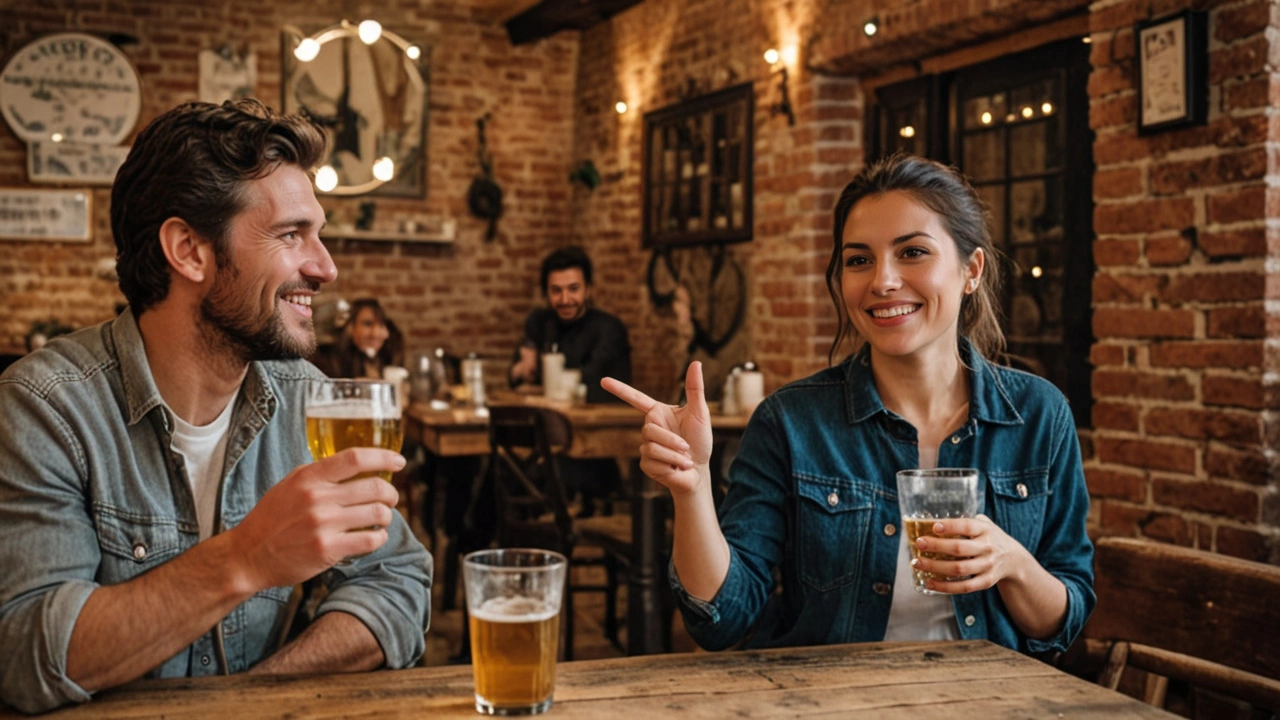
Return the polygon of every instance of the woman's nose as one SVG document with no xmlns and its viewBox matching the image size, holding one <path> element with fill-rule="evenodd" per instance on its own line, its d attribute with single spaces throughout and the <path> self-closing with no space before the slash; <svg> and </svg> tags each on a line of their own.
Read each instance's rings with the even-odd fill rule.
<svg viewBox="0 0 1280 720">
<path fill-rule="evenodd" d="M 901 283 L 900 275 L 893 262 L 888 261 L 877 262 L 872 283 L 872 288 L 873 292 L 882 292 L 898 288 Z"/>
</svg>

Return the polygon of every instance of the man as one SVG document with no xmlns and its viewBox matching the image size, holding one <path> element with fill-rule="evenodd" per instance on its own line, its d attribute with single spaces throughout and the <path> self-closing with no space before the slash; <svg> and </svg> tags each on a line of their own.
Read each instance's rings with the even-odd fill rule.
<svg viewBox="0 0 1280 720">
<path fill-rule="evenodd" d="M 587 386 L 587 402 L 616 402 L 617 398 L 600 387 L 603 377 L 631 378 L 630 348 L 626 327 L 618 318 L 592 306 L 592 263 L 580 247 L 566 247 L 554 251 L 545 258 L 541 268 L 540 285 L 548 301 L 548 307 L 535 310 L 526 319 L 523 338 L 514 355 L 510 377 L 512 385 L 541 382 L 541 354 L 557 351 L 565 355 L 565 369 L 581 369 L 582 382 Z"/>
<path fill-rule="evenodd" d="M 580 369 L 588 402 L 617 402 L 618 398 L 601 387 L 603 377 L 631 378 L 630 347 L 626 327 L 617 317 L 591 306 L 593 274 L 591 260 L 581 248 L 572 246 L 555 250 L 545 258 L 541 268 L 540 283 L 548 302 L 548 307 L 535 310 L 526 319 L 523 339 L 516 350 L 510 376 L 513 387 L 525 382 L 535 383 L 541 381 L 541 354 L 555 351 L 565 355 L 565 369 Z M 616 462 L 610 459 L 588 460 L 562 458 L 559 464 L 566 486 L 582 493 L 582 503 L 579 516 L 588 517 L 594 514 L 596 501 L 606 498 L 621 482 Z"/>
<path fill-rule="evenodd" d="M 336 279 L 336 267 L 317 236 L 325 220 L 307 172 L 322 156 L 325 137 L 305 119 L 277 116 L 253 99 L 221 104 L 187 103 L 157 118 L 139 135 L 113 186 L 111 212 L 120 286 L 130 306 L 116 319 L 59 339 L 15 364 L 0 379 L 0 568 L 0 699 L 28 713 L 89 699 L 93 692 L 141 677 L 197 676 L 231 672 L 294 673 L 355 671 L 411 665 L 423 652 L 432 563 L 394 509 L 398 494 L 372 473 L 402 468 L 404 458 L 387 450 L 360 447 L 311 463 L 304 434 L 305 387 L 323 375 L 300 358 L 315 350 L 310 305 L 322 284 Z M 329 590 L 309 628 L 282 649 L 290 587 L 322 572 Z"/>
</svg>

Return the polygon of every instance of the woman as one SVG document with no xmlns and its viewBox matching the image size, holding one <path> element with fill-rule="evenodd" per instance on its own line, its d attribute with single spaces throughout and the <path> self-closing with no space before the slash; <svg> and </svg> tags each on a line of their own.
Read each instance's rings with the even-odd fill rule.
<svg viewBox="0 0 1280 720">
<path fill-rule="evenodd" d="M 403 351 L 400 335 L 376 299 L 364 298 L 353 302 L 346 322 L 336 344 L 320 347 L 312 360 L 326 375 L 336 378 L 383 378 L 383 368 L 393 365 L 403 365 L 402 357 Z"/>
<path fill-rule="evenodd" d="M 995 314 L 997 267 L 980 198 L 958 172 L 928 160 L 897 155 L 867 168 L 844 191 L 835 208 L 834 247 L 826 278 L 841 321 L 831 356 L 849 339 L 856 351 L 839 365 L 783 387 L 762 402 L 747 425 L 718 521 L 709 482 L 710 422 L 698 363 L 687 372 L 687 407 L 666 406 L 615 380 L 605 386 L 645 413 L 641 468 L 673 492 L 675 521 L 671 579 L 690 634 L 705 648 L 782 646 L 881 640 L 984 638 L 1029 654 L 1065 650 L 1093 609 L 1092 548 L 1085 531 L 1088 498 L 1072 415 L 1061 393 L 1041 378 L 990 363 L 1004 345 Z M 953 555 L 958 560 L 919 559 L 916 569 L 965 580 L 928 582 L 937 595 L 915 594 L 897 500 L 895 472 L 914 467 L 977 467 L 985 487 L 985 515 L 937 522 L 935 532 L 956 537 L 918 539 L 921 551 Z M 775 569 L 781 569 L 782 591 L 775 594 Z"/>
</svg>

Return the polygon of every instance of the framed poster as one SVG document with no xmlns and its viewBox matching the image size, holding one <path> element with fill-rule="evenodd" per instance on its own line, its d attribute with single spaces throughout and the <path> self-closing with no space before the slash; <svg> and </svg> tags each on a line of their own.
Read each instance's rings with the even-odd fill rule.
<svg viewBox="0 0 1280 720">
<path fill-rule="evenodd" d="M 91 193 L 87 190 L 0 188 L 0 240 L 33 241 L 87 242 L 91 239 Z"/>
<path fill-rule="evenodd" d="M 43 142 L 33 142 L 28 145 L 27 163 L 28 179 L 33 183 L 66 183 L 111 186 L 118 168 L 122 165 L 130 150 L 130 146 L 92 145 L 64 142 L 59 143 Z"/>
<path fill-rule="evenodd" d="M 1135 28 L 1137 86 L 1139 103 L 1138 132 L 1144 134 L 1175 127 L 1203 124 L 1207 117 L 1207 25 L 1205 13 L 1188 10 L 1166 18 L 1138 23 Z"/>
</svg>

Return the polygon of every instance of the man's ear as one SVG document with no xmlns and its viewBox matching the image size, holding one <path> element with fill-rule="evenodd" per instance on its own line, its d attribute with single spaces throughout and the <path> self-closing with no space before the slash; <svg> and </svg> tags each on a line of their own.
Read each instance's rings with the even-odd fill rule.
<svg viewBox="0 0 1280 720">
<path fill-rule="evenodd" d="M 200 284 L 210 277 L 216 265 L 212 244 L 198 235 L 193 228 L 180 218 L 172 216 L 162 224 L 159 230 L 159 238 L 163 252 L 170 266 L 179 275 L 193 283 Z"/>
</svg>

